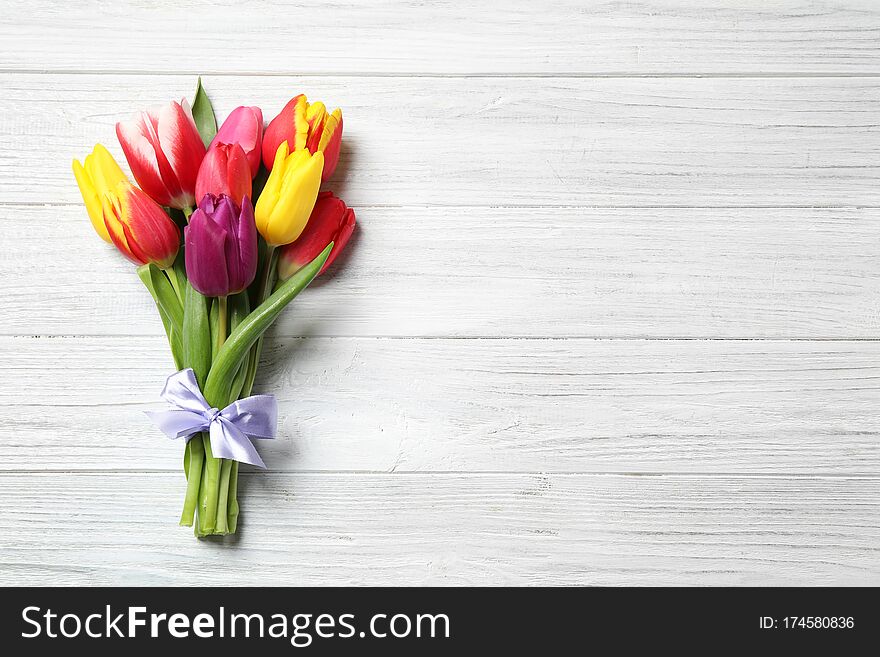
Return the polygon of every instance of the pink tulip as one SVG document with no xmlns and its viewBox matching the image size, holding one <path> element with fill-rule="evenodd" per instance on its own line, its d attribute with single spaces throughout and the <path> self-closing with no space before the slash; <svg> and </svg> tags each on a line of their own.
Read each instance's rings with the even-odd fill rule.
<svg viewBox="0 0 880 657">
<path fill-rule="evenodd" d="M 251 171 L 252 178 L 257 174 L 260 166 L 263 131 L 263 118 L 261 109 L 257 107 L 240 106 L 233 110 L 220 127 L 212 143 L 211 148 L 217 143 L 236 144 L 241 146 L 247 156 Z"/>
<path fill-rule="evenodd" d="M 242 206 L 242 198 L 252 196 L 252 179 L 250 166 L 244 151 L 239 144 L 220 143 L 215 140 L 211 145 L 200 167 L 195 186 L 195 198 L 201 203 L 206 194 L 225 195 L 232 199 L 237 205 Z"/>
<path fill-rule="evenodd" d="M 195 185 L 199 168 L 206 151 L 198 132 L 188 102 L 183 98 L 180 103 L 171 102 L 159 108 L 139 113 L 131 122 L 117 123 L 116 130 L 119 141 L 134 176 L 141 188 L 159 204 L 181 209 L 195 206 Z"/>
</svg>

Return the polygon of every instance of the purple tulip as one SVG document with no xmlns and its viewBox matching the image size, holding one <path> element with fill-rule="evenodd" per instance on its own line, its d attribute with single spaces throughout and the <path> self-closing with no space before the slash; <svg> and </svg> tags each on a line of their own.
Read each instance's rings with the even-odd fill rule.
<svg viewBox="0 0 880 657">
<path fill-rule="evenodd" d="M 250 285 L 256 273 L 258 255 L 257 236 L 252 203 L 246 195 L 243 199 L 241 208 L 231 199 L 224 195 L 216 196 L 207 193 L 189 219 L 189 224 L 185 229 L 185 261 L 187 275 L 194 289 L 206 296 L 223 297 L 240 292 Z"/>
</svg>

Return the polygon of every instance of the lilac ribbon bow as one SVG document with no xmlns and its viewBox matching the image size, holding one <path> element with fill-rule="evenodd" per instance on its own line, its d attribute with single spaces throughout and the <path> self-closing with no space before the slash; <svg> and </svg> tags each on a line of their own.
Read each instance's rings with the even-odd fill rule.
<svg viewBox="0 0 880 657">
<path fill-rule="evenodd" d="M 172 410 L 146 413 L 171 439 L 184 438 L 188 440 L 201 431 L 209 431 L 211 449 L 214 456 L 251 464 L 262 468 L 266 468 L 250 439 L 274 439 L 277 416 L 277 405 L 274 397 L 270 395 L 257 395 L 238 400 L 221 410 L 211 407 L 201 392 L 193 370 L 188 368 L 170 375 L 160 396 L 178 408 Z"/>
</svg>

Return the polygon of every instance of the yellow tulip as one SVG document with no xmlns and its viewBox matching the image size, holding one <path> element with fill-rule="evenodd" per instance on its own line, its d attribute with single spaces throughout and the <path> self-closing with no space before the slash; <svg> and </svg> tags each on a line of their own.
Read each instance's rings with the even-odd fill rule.
<svg viewBox="0 0 880 657">
<path fill-rule="evenodd" d="M 111 242 L 111 238 L 105 225 L 103 215 L 102 200 L 105 194 L 116 189 L 119 182 L 129 180 L 104 146 L 97 144 L 92 153 L 86 156 L 84 165 L 77 160 L 73 160 L 73 171 L 92 224 L 99 236 L 107 242 Z"/>
<path fill-rule="evenodd" d="M 291 243 L 299 237 L 306 225 L 315 203 L 320 185 L 324 161 L 323 153 L 317 152 L 313 154 L 306 149 L 290 153 L 288 144 L 285 140 L 278 148 L 270 175 L 255 207 L 255 217 L 257 228 L 269 245 L 277 246 Z"/>
</svg>

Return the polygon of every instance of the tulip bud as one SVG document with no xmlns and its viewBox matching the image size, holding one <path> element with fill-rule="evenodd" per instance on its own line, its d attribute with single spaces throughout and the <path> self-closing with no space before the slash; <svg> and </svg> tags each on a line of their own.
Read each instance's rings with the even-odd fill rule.
<svg viewBox="0 0 880 657">
<path fill-rule="evenodd" d="M 127 258 L 139 265 L 152 263 L 162 269 L 166 269 L 172 265 L 178 252 L 180 240 L 179 229 L 162 208 L 145 193 L 127 181 L 120 181 L 114 190 L 103 194 L 103 217 L 106 228 L 113 243 Z"/>
<path fill-rule="evenodd" d="M 206 195 L 190 218 L 189 224 L 185 229 L 185 261 L 188 280 L 197 291 L 206 296 L 223 297 L 240 292 L 252 283 L 256 273 L 258 254 L 258 246 L 253 207 L 249 198 L 244 196 L 241 208 L 227 196 Z"/>
<path fill-rule="evenodd" d="M 188 102 L 183 98 L 180 103 L 171 102 L 156 110 L 141 112 L 132 121 L 116 125 L 117 136 L 136 181 L 147 194 L 160 204 L 180 209 L 191 208 L 195 203 L 195 184 L 199 168 L 206 151 L 195 124 Z"/>
<path fill-rule="evenodd" d="M 330 242 L 334 242 L 334 247 L 319 273 L 323 273 L 343 249 L 354 230 L 356 221 L 354 211 L 346 206 L 344 202 L 328 191 L 320 193 L 304 231 L 297 240 L 283 247 L 280 251 L 278 262 L 278 276 L 280 280 L 286 280 L 317 257 Z"/>
<path fill-rule="evenodd" d="M 233 110 L 220 127 L 212 143 L 211 147 L 218 143 L 237 144 L 241 146 L 247 156 L 251 171 L 252 178 L 258 173 L 260 165 L 263 133 L 263 118 L 261 108 L 242 106 Z"/>
<path fill-rule="evenodd" d="M 321 172 L 323 168 L 323 155 L 320 151 L 312 154 L 307 150 L 302 150 L 291 153 L 285 140 L 279 148 L 269 177 L 256 205 L 255 214 L 257 229 L 269 245 L 276 246 L 287 244 L 295 240 L 302 233 L 316 200 L 321 181 Z"/>
<path fill-rule="evenodd" d="M 278 115 L 269 124 L 264 134 L 262 152 L 264 165 L 271 170 L 276 152 L 282 142 L 287 141 L 291 151 L 307 150 L 312 153 L 322 152 L 324 156 L 322 180 L 327 180 L 335 170 L 340 152 L 343 123 L 341 110 L 337 108 L 332 113 L 328 113 L 324 104 L 320 102 L 309 104 L 305 95 L 300 94 L 289 101 Z"/>
<path fill-rule="evenodd" d="M 243 197 L 252 195 L 252 179 L 246 154 L 239 144 L 231 144 L 214 141 L 201 164 L 195 186 L 195 197 L 200 203 L 206 194 L 212 194 L 218 196 L 222 194 L 230 197 L 236 204 L 241 205 Z"/>
<path fill-rule="evenodd" d="M 106 148 L 98 143 L 94 148 L 92 153 L 86 156 L 84 165 L 77 160 L 73 160 L 73 171 L 93 227 L 100 237 L 106 241 L 111 242 L 110 236 L 104 223 L 102 199 L 105 193 L 113 191 L 119 182 L 127 181 L 127 178 Z"/>
</svg>

